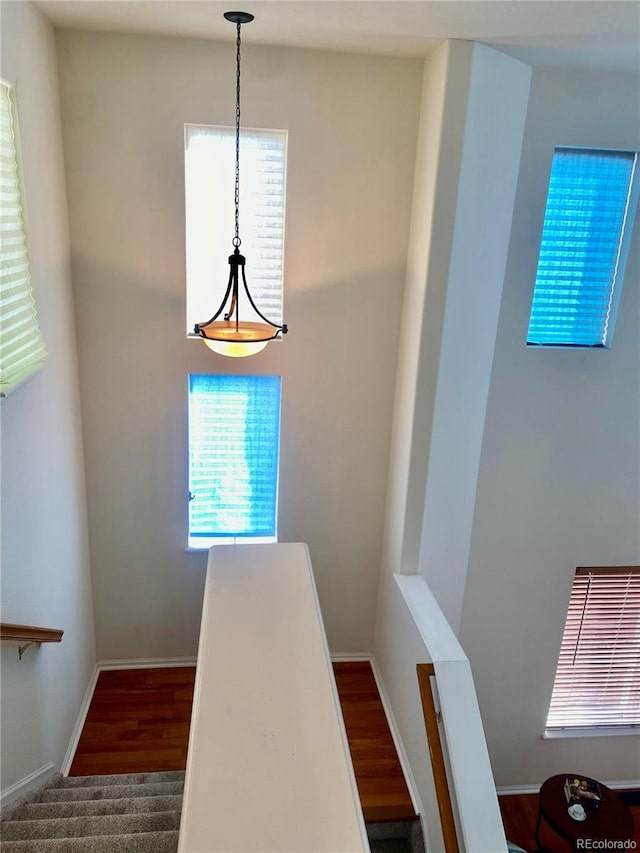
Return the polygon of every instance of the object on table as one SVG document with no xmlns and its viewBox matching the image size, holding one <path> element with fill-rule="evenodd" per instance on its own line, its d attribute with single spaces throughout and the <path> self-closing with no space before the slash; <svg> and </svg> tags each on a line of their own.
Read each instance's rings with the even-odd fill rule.
<svg viewBox="0 0 640 853">
<path fill-rule="evenodd" d="M 601 799 L 600 789 L 598 784 L 595 780 L 589 779 L 580 779 L 576 777 L 567 777 L 565 781 L 564 790 L 568 805 L 576 804 L 580 804 L 587 808 L 596 808 L 600 805 Z"/>
</svg>

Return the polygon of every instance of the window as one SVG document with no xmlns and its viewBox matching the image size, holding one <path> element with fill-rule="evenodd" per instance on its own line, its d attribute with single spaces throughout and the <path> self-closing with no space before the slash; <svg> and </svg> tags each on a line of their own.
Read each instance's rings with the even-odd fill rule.
<svg viewBox="0 0 640 853">
<path fill-rule="evenodd" d="M 2 211 L 0 228 L 0 396 L 6 396 L 41 366 L 46 357 L 45 347 L 38 327 L 31 286 L 28 249 L 23 208 L 16 113 L 14 108 L 12 87 L 0 80 L 0 204 Z"/>
<path fill-rule="evenodd" d="M 281 377 L 275 376 L 193 375 L 189 379 L 189 547 L 204 548 L 216 543 L 240 540 L 277 541 L 277 499 L 280 417 Z"/>
<path fill-rule="evenodd" d="M 547 722 L 547 729 L 640 726 L 640 567 L 619 568 L 578 568 L 575 574 Z"/>
<path fill-rule="evenodd" d="M 610 345 L 616 306 L 624 271 L 637 200 L 637 181 L 633 181 L 637 156 L 634 152 L 557 148 L 553 159 L 527 341 L 528 346 L 606 347 Z"/>
<path fill-rule="evenodd" d="M 232 241 L 234 229 L 235 128 L 185 125 L 186 256 L 187 294 L 187 335 L 193 335 L 194 325 L 208 320 L 221 302 L 228 277 L 228 257 L 233 252 Z M 282 323 L 283 265 L 287 131 L 244 129 L 240 136 L 240 221 L 241 251 L 247 258 L 246 274 L 253 299 L 264 314 L 275 323 Z M 245 296 L 241 288 L 239 309 L 242 315 Z"/>
</svg>

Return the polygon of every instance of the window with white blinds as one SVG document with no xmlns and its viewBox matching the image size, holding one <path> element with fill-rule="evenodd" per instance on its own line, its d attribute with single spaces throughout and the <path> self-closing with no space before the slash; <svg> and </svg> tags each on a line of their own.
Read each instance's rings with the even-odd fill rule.
<svg viewBox="0 0 640 853">
<path fill-rule="evenodd" d="M 220 305 L 229 277 L 228 257 L 233 253 L 232 240 L 234 236 L 235 128 L 193 125 L 185 125 L 185 189 L 187 312 L 187 335 L 194 335 L 194 324 L 206 322 Z M 240 134 L 240 251 L 246 258 L 246 276 L 253 299 L 262 313 L 276 324 L 282 323 L 287 131 L 243 129 Z M 244 292 L 240 290 L 240 316 L 244 313 Z"/>
<path fill-rule="evenodd" d="M 216 375 L 191 374 L 189 380 L 189 547 L 207 547 L 221 541 L 277 541 L 277 502 L 279 449 L 281 380 L 278 376 Z"/>
<path fill-rule="evenodd" d="M 640 726 L 640 567 L 620 567 L 616 568 L 578 568 L 575 575 L 561 647 L 547 723 L 548 729 Z"/>
<path fill-rule="evenodd" d="M 553 158 L 527 341 L 527 346 L 605 347 L 610 345 L 616 306 L 623 277 L 637 201 L 637 183 L 634 179 L 637 157 L 635 152 L 557 148 Z"/>
<path fill-rule="evenodd" d="M 12 87 L 0 80 L 0 396 L 5 396 L 41 366 L 46 357 L 46 350 L 38 326 L 31 286 L 29 260 L 21 187 L 16 113 L 14 108 Z"/>
</svg>

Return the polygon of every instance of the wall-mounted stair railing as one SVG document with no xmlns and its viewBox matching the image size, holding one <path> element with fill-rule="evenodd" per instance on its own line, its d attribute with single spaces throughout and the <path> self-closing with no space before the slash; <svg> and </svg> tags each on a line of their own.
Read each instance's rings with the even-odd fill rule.
<svg viewBox="0 0 640 853">
<path fill-rule="evenodd" d="M 61 642 L 64 630 L 14 624 L 0 623 L 0 641 L 6 641 L 17 642 L 20 644 L 18 648 L 19 658 L 21 659 L 26 649 L 33 645 L 39 645 L 46 642 Z"/>
<path fill-rule="evenodd" d="M 445 849 L 446 853 L 459 853 L 459 848 L 456 827 L 439 727 L 440 719 L 440 712 L 436 709 L 432 687 L 431 678 L 435 679 L 435 669 L 432 663 L 417 664 L 417 675 L 429 750 Z"/>
</svg>

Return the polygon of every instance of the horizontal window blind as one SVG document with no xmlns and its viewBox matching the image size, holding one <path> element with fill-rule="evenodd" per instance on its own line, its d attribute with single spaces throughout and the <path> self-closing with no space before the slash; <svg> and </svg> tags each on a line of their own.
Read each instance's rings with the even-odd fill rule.
<svg viewBox="0 0 640 853">
<path fill-rule="evenodd" d="M 45 346 L 38 327 L 31 286 L 28 249 L 25 229 L 12 104 L 10 87 L 0 81 L 0 394 L 4 396 L 32 373 L 40 367 L 46 357 Z"/>
<path fill-rule="evenodd" d="M 596 151 L 580 149 L 558 148 L 553 158 L 527 341 L 529 345 L 598 347 L 609 343 L 611 312 L 615 288 L 619 287 L 623 273 L 623 243 L 625 235 L 630 236 L 633 214 L 630 208 L 631 190 L 636 161 L 635 152 Z"/>
<path fill-rule="evenodd" d="M 279 376 L 229 376 L 192 374 L 189 378 L 189 454 L 190 474 L 189 537 L 276 537 L 281 381 Z"/>
<path fill-rule="evenodd" d="M 232 239 L 234 235 L 235 128 L 185 125 L 185 186 L 187 309 L 187 333 L 192 335 L 194 324 L 208 320 L 219 306 L 226 287 L 229 272 L 228 257 L 233 252 Z M 240 137 L 240 251 L 247 258 L 246 275 L 252 296 L 257 306 L 267 318 L 277 324 L 282 322 L 286 163 L 287 131 L 244 129 Z M 240 316 L 248 316 L 245 296 L 241 287 L 240 300 Z"/>
<path fill-rule="evenodd" d="M 576 570 L 561 647 L 547 723 L 547 729 L 582 727 L 617 727 L 640 726 L 640 567 L 619 568 L 580 568 Z"/>
</svg>

